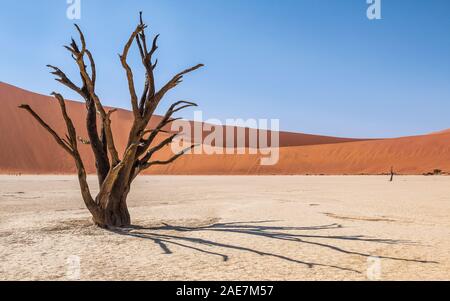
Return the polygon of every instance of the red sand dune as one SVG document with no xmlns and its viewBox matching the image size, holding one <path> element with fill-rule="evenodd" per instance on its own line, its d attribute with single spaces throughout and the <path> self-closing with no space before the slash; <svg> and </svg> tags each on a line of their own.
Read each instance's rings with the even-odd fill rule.
<svg viewBox="0 0 450 301">
<path fill-rule="evenodd" d="M 397 173 L 406 174 L 423 174 L 438 169 L 450 173 L 450 131 L 421 136 L 375 140 L 360 140 L 291 133 L 280 133 L 280 159 L 277 165 L 269 166 L 260 166 L 260 155 L 187 155 L 170 166 L 156 166 L 147 172 L 151 174 L 259 174 L 378 174 L 387 173 L 393 165 Z M 63 136 L 65 127 L 59 111 L 59 107 L 53 98 L 26 91 L 0 82 L 0 174 L 70 174 L 75 172 L 74 165 L 69 155 L 59 148 L 46 131 L 41 128 L 27 113 L 17 108 L 19 104 L 28 103 L 51 125 Z M 133 117 L 127 110 L 120 110 L 113 115 L 112 121 L 116 144 L 122 153 Z M 76 102 L 68 102 L 68 110 L 77 128 L 79 136 L 86 137 L 84 104 Z M 89 173 L 94 172 L 94 165 L 89 146 L 80 145 L 80 149 Z M 159 158 L 168 158 L 171 154 L 170 148 L 166 148 Z M 160 117 L 155 116 L 150 124 L 155 124 Z"/>
</svg>

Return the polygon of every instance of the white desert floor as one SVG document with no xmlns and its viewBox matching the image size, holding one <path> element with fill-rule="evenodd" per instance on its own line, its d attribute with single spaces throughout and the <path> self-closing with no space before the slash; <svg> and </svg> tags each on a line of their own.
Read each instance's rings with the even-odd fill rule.
<svg viewBox="0 0 450 301">
<path fill-rule="evenodd" d="M 0 280 L 62 280 L 78 278 L 86 280 L 346 280 L 380 279 L 385 280 L 450 280 L 450 177 L 398 177 L 390 184 L 387 177 L 356 176 L 316 177 L 193 177 L 141 177 L 137 181 L 128 200 L 135 228 L 117 233 L 101 230 L 91 225 L 89 216 L 81 200 L 75 178 L 70 176 L 0 176 Z M 89 180 L 95 187 L 95 177 Z"/>
</svg>

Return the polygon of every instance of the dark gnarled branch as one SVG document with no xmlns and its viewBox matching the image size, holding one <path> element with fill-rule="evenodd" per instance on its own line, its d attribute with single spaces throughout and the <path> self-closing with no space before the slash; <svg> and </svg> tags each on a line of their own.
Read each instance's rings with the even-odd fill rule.
<svg viewBox="0 0 450 301">
<path fill-rule="evenodd" d="M 18 107 L 25 110 L 31 114 L 33 118 L 35 118 L 42 127 L 50 133 L 58 144 L 67 152 L 72 156 L 77 167 L 78 175 L 82 195 L 86 206 L 92 214 L 98 214 L 99 209 L 92 197 L 87 180 L 85 168 L 77 147 L 77 140 L 76 131 L 72 121 L 67 112 L 64 98 L 60 94 L 52 92 L 52 94 L 58 101 L 65 124 L 68 131 L 67 137 L 68 141 L 62 138 L 28 105 L 24 104 Z"/>
<path fill-rule="evenodd" d="M 82 78 L 90 98 L 95 104 L 96 109 L 102 118 L 102 123 L 104 130 L 107 147 L 111 157 L 111 166 L 114 167 L 120 162 L 117 150 L 115 146 L 114 140 L 111 128 L 111 121 L 98 96 L 96 95 L 95 90 L 96 71 L 94 61 L 89 51 L 86 47 L 86 41 L 83 33 L 79 26 L 75 25 L 80 37 L 80 39 L 82 46 L 81 51 L 74 39 L 69 46 L 65 46 L 72 54 L 78 66 Z M 84 60 L 84 56 L 86 53 L 91 63 L 91 68 L 92 78 L 87 71 Z"/>
<path fill-rule="evenodd" d="M 176 75 L 165 85 L 156 93 L 152 100 L 153 101 L 148 102 L 144 113 L 146 118 L 150 118 L 156 108 L 161 100 L 165 95 L 168 92 L 182 82 L 183 76 L 194 71 L 204 67 L 204 65 L 203 64 L 199 64 L 195 66 L 187 69 L 181 72 Z"/>
<path fill-rule="evenodd" d="M 173 122 L 179 120 L 179 118 L 172 119 L 173 114 L 182 110 L 189 107 L 196 107 L 197 105 L 196 103 L 185 101 L 178 101 L 170 106 L 166 113 L 147 139 L 144 140 L 142 146 L 138 150 L 138 157 L 145 153 L 159 133 L 168 125 Z"/>
<path fill-rule="evenodd" d="M 139 34 L 145 29 L 145 24 L 139 24 L 135 30 L 131 35 L 128 41 L 124 47 L 122 55 L 119 56 L 123 67 L 126 71 L 127 78 L 129 89 L 129 91 L 131 98 L 132 109 L 136 119 L 138 119 L 141 117 L 138 105 L 138 99 L 136 94 L 133 76 L 133 72 L 127 62 L 128 53 L 131 46 L 135 38 L 137 38 Z"/>
<path fill-rule="evenodd" d="M 157 42 L 159 35 L 155 36 L 152 43 L 152 47 L 150 51 L 148 51 L 146 36 L 145 31 L 145 27 L 142 16 L 142 12 L 140 12 L 140 25 L 144 27 L 136 38 L 136 42 L 141 56 L 142 62 L 146 70 L 146 77 L 144 89 L 140 100 L 139 107 L 140 112 L 143 116 L 146 104 L 154 97 L 155 91 L 155 83 L 154 76 L 153 72 L 157 64 L 157 59 L 153 65 L 152 61 L 152 57 L 158 48 Z"/>
<path fill-rule="evenodd" d="M 156 146 L 150 149 L 146 154 L 141 160 L 141 162 L 147 162 L 151 159 L 154 154 L 166 146 L 172 143 L 174 139 L 178 136 L 178 134 L 174 134 L 169 137 L 165 139 L 160 143 Z"/>
<path fill-rule="evenodd" d="M 162 161 L 152 161 L 144 163 L 140 165 L 140 171 L 146 170 L 152 166 L 157 165 L 167 165 L 172 163 L 185 154 L 189 151 L 193 149 L 199 145 L 192 145 L 179 153 L 170 158 L 170 159 Z"/>
<path fill-rule="evenodd" d="M 69 141 L 66 140 L 58 135 L 55 130 L 54 130 L 27 104 L 23 104 L 18 107 L 30 113 L 33 118 L 48 132 L 49 132 L 57 143 L 68 153 L 72 156 L 73 156 L 73 150 Z"/>
</svg>

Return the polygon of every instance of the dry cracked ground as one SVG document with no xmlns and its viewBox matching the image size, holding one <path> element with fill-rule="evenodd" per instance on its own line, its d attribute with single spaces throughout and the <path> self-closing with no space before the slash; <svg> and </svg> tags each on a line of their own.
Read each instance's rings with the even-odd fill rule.
<svg viewBox="0 0 450 301">
<path fill-rule="evenodd" d="M 398 177 L 391 184 L 386 177 L 356 176 L 305 177 L 300 176 L 250 177 L 153 176 L 139 178 L 133 188 L 129 201 L 134 227 L 107 232 L 91 225 L 89 215 L 82 202 L 75 176 L 0 176 L 0 280 L 300 280 L 450 280 L 450 177 Z M 90 178 L 91 188 L 95 188 L 95 178 Z"/>
</svg>

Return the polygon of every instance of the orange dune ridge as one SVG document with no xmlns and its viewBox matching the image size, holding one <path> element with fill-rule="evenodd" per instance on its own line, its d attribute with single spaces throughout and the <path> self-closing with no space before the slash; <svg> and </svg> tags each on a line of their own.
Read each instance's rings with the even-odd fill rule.
<svg viewBox="0 0 450 301">
<path fill-rule="evenodd" d="M 385 174 L 390 171 L 391 165 L 399 174 L 423 174 L 439 170 L 445 173 L 450 172 L 450 131 L 445 131 L 427 135 L 392 139 L 360 140 L 282 132 L 280 134 L 280 145 L 279 162 L 272 166 L 260 166 L 261 155 L 217 155 L 187 155 L 170 165 L 153 167 L 146 174 L 205 175 L 333 175 Z M 45 130 L 41 128 L 29 114 L 17 108 L 21 104 L 29 104 L 48 123 L 63 136 L 65 132 L 65 126 L 57 104 L 54 98 L 33 93 L 0 82 L 0 174 L 72 174 L 76 171 L 71 157 L 62 150 Z M 123 151 L 133 119 L 132 113 L 125 110 L 119 110 L 113 115 L 112 124 L 115 141 L 119 151 Z M 82 137 L 87 137 L 85 126 L 85 109 L 83 103 L 69 101 L 66 107 L 77 129 L 77 134 Z M 88 173 L 95 173 L 93 156 L 88 145 L 79 145 Z M 168 158 L 173 154 L 168 146 L 157 158 Z M 151 120 L 150 127 L 155 126 L 160 118 L 156 116 Z M 161 134 L 161 140 L 168 134 Z"/>
</svg>

